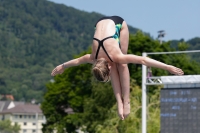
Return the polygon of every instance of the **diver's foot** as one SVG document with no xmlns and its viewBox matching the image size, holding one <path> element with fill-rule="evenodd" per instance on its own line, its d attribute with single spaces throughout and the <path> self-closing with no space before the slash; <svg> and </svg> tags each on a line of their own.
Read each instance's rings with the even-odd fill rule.
<svg viewBox="0 0 200 133">
<path fill-rule="evenodd" d="M 124 120 L 123 111 L 123 103 L 121 102 L 119 103 L 117 103 L 118 112 L 118 116 L 119 116 L 121 120 Z"/>
<path fill-rule="evenodd" d="M 131 110 L 130 103 L 131 102 L 125 102 L 124 100 L 123 107 L 123 113 L 124 119 L 127 118 L 130 113 L 130 108 Z"/>
</svg>

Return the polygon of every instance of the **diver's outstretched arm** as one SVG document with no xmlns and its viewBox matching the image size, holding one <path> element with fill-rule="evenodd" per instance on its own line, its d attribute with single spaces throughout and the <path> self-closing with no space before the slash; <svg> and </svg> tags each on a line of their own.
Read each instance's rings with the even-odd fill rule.
<svg viewBox="0 0 200 133">
<path fill-rule="evenodd" d="M 181 69 L 171 65 L 168 65 L 166 64 L 155 60 L 147 57 L 137 56 L 138 55 L 129 54 L 125 55 L 121 54 L 122 55 L 118 56 L 118 58 L 117 62 L 122 64 L 126 64 L 131 63 L 138 64 L 147 65 L 145 66 L 160 68 L 168 71 L 173 74 L 179 75 L 183 75 L 184 73 Z"/>
<path fill-rule="evenodd" d="M 59 65 L 55 68 L 53 70 L 51 74 L 53 76 L 57 75 L 58 74 L 62 74 L 63 73 L 65 68 L 67 68 L 80 65 L 81 64 L 89 63 L 93 64 L 93 60 L 91 59 L 91 55 L 90 54 L 86 54 L 86 55 L 80 57 L 76 59 L 74 59 Z"/>
</svg>

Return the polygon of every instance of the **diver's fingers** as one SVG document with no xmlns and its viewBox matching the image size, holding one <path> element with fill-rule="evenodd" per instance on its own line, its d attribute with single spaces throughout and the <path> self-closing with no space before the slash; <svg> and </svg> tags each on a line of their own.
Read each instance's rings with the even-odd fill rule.
<svg viewBox="0 0 200 133">
<path fill-rule="evenodd" d="M 54 76 L 60 73 L 59 72 L 57 69 L 57 66 L 52 72 L 51 75 Z"/>
</svg>

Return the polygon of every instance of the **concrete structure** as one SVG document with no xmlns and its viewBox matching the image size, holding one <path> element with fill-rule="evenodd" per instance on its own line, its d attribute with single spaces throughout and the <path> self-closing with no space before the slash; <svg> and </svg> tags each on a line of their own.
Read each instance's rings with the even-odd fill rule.
<svg viewBox="0 0 200 133">
<path fill-rule="evenodd" d="M 43 114 L 41 110 L 39 105 L 31 104 L 26 104 L 22 102 L 6 101 L 0 101 L 0 120 L 10 120 L 14 126 L 15 122 L 16 124 L 20 125 L 21 129 L 20 133 L 42 133 L 41 128 L 42 130 L 42 124 L 46 122 L 45 116 Z"/>
</svg>

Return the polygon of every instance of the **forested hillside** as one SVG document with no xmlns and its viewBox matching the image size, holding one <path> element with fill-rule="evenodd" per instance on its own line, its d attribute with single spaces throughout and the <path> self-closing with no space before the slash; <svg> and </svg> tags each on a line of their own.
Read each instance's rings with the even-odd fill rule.
<svg viewBox="0 0 200 133">
<path fill-rule="evenodd" d="M 200 37 L 195 37 L 195 38 L 188 40 L 187 43 L 189 44 L 189 48 L 187 49 L 192 50 L 200 50 Z M 192 58 L 199 62 L 200 62 L 200 53 L 193 53 L 195 54 L 190 54 Z"/>
<path fill-rule="evenodd" d="M 13 94 L 16 100 L 29 100 L 33 98 L 40 100 L 45 88 L 45 83 L 51 79 L 50 74 L 51 70 L 57 65 L 71 58 L 75 55 L 85 50 L 87 50 L 89 45 L 91 45 L 92 37 L 94 28 L 94 24 L 98 18 L 102 17 L 103 15 L 96 13 L 90 13 L 78 10 L 61 4 L 57 4 L 44 0 L 0 0 L 0 74 L 0 94 Z M 130 27 L 130 33 L 136 33 L 137 29 Z"/>
<path fill-rule="evenodd" d="M 200 37 L 195 37 L 191 39 L 187 41 L 186 40 L 187 46 L 186 45 L 187 49 L 188 50 L 200 50 Z M 198 52 L 196 53 L 188 53 L 188 54 L 191 58 L 192 59 L 200 63 L 200 53 Z M 178 45 L 179 43 L 183 43 L 186 41 L 183 39 L 179 40 L 172 40 L 171 43 L 171 47 L 176 48 L 174 49 L 178 49 Z"/>
</svg>

